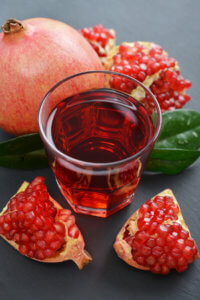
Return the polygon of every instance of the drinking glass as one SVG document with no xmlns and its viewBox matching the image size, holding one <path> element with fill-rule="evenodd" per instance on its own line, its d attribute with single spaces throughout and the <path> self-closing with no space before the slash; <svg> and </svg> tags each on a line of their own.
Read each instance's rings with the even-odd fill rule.
<svg viewBox="0 0 200 300">
<path fill-rule="evenodd" d="M 106 217 L 116 212 L 129 204 L 132 200 L 152 149 L 159 135 L 161 124 L 161 113 L 159 105 L 155 97 L 149 89 L 132 77 L 118 73 L 106 71 L 90 71 L 76 74 L 62 80 L 53 86 L 46 95 L 41 103 L 38 114 L 39 131 L 45 147 L 51 169 L 54 173 L 59 189 L 75 212 L 102 217 Z"/>
</svg>

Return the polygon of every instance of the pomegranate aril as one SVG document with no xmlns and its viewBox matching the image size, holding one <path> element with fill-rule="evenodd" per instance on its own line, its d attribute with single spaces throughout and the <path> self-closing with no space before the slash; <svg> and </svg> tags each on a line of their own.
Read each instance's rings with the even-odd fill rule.
<svg viewBox="0 0 200 300">
<path fill-rule="evenodd" d="M 43 240 L 38 240 L 36 243 L 37 248 L 43 249 L 47 248 L 45 247 L 47 246 L 45 241 Z"/>
<path fill-rule="evenodd" d="M 139 213 L 144 214 L 144 213 L 149 211 L 149 205 L 145 204 L 144 204 L 140 207 L 139 212 Z"/>
<path fill-rule="evenodd" d="M 75 238 L 75 239 L 79 237 L 79 233 L 80 233 L 78 228 L 75 224 L 73 225 L 72 226 L 68 228 L 68 234 L 71 238 Z"/>
<path fill-rule="evenodd" d="M 68 228 L 72 226 L 74 223 L 75 225 L 75 218 L 72 214 L 71 217 L 70 215 L 68 219 L 65 223 Z"/>
<path fill-rule="evenodd" d="M 44 222 L 42 221 L 41 217 L 37 216 L 35 220 L 35 224 L 38 228 L 42 228 L 44 226 Z"/>
<path fill-rule="evenodd" d="M 50 257 L 52 257 L 54 254 L 54 250 L 50 249 L 45 249 L 43 252 L 43 253 L 45 257 L 45 258 Z"/>
<path fill-rule="evenodd" d="M 157 257 L 162 255 L 163 253 L 163 248 L 159 247 L 160 246 L 155 246 L 152 250 L 152 254 Z"/>
<path fill-rule="evenodd" d="M 33 208 L 34 207 L 32 203 L 30 202 L 28 202 L 24 204 L 23 209 L 23 210 L 25 213 L 31 211 Z"/>
<path fill-rule="evenodd" d="M 176 271 L 179 272 L 183 272 L 187 269 L 188 265 L 186 263 L 185 265 L 179 266 L 176 267 Z"/>
<path fill-rule="evenodd" d="M 193 247 L 194 245 L 194 241 L 190 238 L 188 238 L 185 242 L 186 246 L 188 246 Z"/>
<path fill-rule="evenodd" d="M 163 247 L 165 243 L 165 239 L 163 237 L 159 237 L 156 239 L 156 243 L 157 245 L 162 247 L 162 245 Z"/>
<path fill-rule="evenodd" d="M 54 229 L 55 227 L 56 232 L 62 235 L 65 235 L 65 227 L 61 222 L 57 222 L 53 224 Z"/>
<path fill-rule="evenodd" d="M 29 250 L 28 246 L 24 244 L 20 244 L 19 247 L 19 252 L 24 255 L 27 255 L 28 254 L 28 250 Z"/>
<path fill-rule="evenodd" d="M 156 274 L 162 273 L 161 272 L 161 265 L 159 263 L 155 264 L 152 268 L 151 266 L 151 271 Z"/>
<path fill-rule="evenodd" d="M 143 243 L 149 238 L 149 235 L 144 231 L 139 231 L 135 234 L 135 238 L 138 242 L 139 241 Z"/>
<path fill-rule="evenodd" d="M 156 258 L 152 255 L 151 255 L 146 258 L 146 262 L 148 266 L 152 266 L 155 265 L 156 261 Z"/>
<path fill-rule="evenodd" d="M 177 266 L 183 266 L 187 265 L 187 261 L 184 257 L 180 257 L 177 262 Z"/>
<path fill-rule="evenodd" d="M 35 253 L 35 255 L 34 255 L 36 259 L 41 260 L 43 260 L 45 257 L 44 252 L 41 250 L 36 250 Z"/>
<path fill-rule="evenodd" d="M 161 265 L 165 263 L 166 263 L 167 259 L 167 256 L 164 252 L 159 258 L 158 256 L 157 262 Z"/>
<path fill-rule="evenodd" d="M 54 231 L 47 231 L 45 235 L 45 241 L 48 243 L 52 242 L 55 238 L 56 236 L 56 232 Z"/>
<path fill-rule="evenodd" d="M 166 275 L 170 272 L 170 268 L 166 265 L 164 263 L 161 267 L 161 274 Z"/>
<path fill-rule="evenodd" d="M 141 265 L 145 265 L 145 257 L 143 256 L 139 256 L 136 258 L 136 262 Z"/>
<path fill-rule="evenodd" d="M 189 259 L 193 257 L 193 250 L 190 246 L 186 246 L 183 250 L 183 256 L 187 259 Z"/>
<path fill-rule="evenodd" d="M 185 242 L 184 239 L 178 239 L 176 242 L 176 247 L 179 249 L 183 250 L 185 246 Z"/>
<path fill-rule="evenodd" d="M 24 243 L 28 243 L 30 239 L 28 235 L 26 233 L 22 233 L 20 238 L 20 242 Z"/>
<path fill-rule="evenodd" d="M 180 257 L 182 255 L 182 251 L 178 248 L 173 248 L 171 252 L 172 255 L 176 258 Z"/>
<path fill-rule="evenodd" d="M 11 230 L 11 224 L 9 223 L 3 223 L 2 227 L 4 231 L 8 232 L 9 231 Z"/>
<path fill-rule="evenodd" d="M 149 238 L 146 242 L 146 246 L 151 247 L 149 248 L 153 248 L 155 246 L 156 242 L 157 241 L 153 238 Z"/>
<path fill-rule="evenodd" d="M 40 230 L 36 232 L 35 235 L 36 239 L 39 240 L 43 240 L 44 238 L 44 232 L 41 230 Z"/>
<path fill-rule="evenodd" d="M 147 256 L 149 256 L 151 253 L 151 248 L 144 245 L 143 245 L 140 251 L 142 255 Z"/>
<path fill-rule="evenodd" d="M 169 268 L 174 268 L 176 265 L 176 260 L 173 256 L 169 255 L 167 257 L 167 264 Z"/>
<path fill-rule="evenodd" d="M 61 246 L 61 245 L 60 241 L 57 240 L 50 243 L 50 248 L 53 250 L 58 250 Z"/>
</svg>

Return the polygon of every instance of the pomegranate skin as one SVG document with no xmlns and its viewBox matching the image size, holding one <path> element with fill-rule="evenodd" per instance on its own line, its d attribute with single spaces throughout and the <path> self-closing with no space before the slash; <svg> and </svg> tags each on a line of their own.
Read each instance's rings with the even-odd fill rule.
<svg viewBox="0 0 200 300">
<path fill-rule="evenodd" d="M 80 33 L 68 25 L 59 21 L 45 18 L 35 18 L 21 21 L 23 27 L 19 31 L 6 33 L 4 32 L 0 34 L 0 69 L 2 70 L 0 78 L 1 82 L 0 89 L 0 127 L 10 134 L 19 135 L 38 131 L 37 118 L 37 112 L 41 101 L 44 96 L 53 85 L 60 80 L 73 74 L 90 70 L 101 70 L 102 68 L 100 60 L 96 53 L 87 41 L 82 37 Z M 69 89 L 70 93 L 78 92 L 78 87 L 82 89 L 92 87 L 98 85 L 98 78 L 94 78 L 79 82 L 74 86 Z M 63 90 L 60 90 L 53 101 L 57 102 L 63 99 Z"/>
</svg>

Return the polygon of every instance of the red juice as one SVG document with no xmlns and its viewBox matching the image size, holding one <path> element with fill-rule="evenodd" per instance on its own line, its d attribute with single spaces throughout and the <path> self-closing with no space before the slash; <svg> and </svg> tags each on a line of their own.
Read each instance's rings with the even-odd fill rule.
<svg viewBox="0 0 200 300">
<path fill-rule="evenodd" d="M 139 181 L 141 172 L 144 168 L 149 152 L 145 156 L 130 160 L 126 160 L 143 149 L 152 138 L 154 130 L 151 118 L 143 105 L 129 96 L 123 93 L 108 89 L 100 89 L 94 90 L 73 96 L 60 102 L 50 115 L 47 126 L 47 134 L 48 138 L 55 146 L 59 151 L 76 160 L 56 158 L 52 161 L 51 165 L 61 189 L 62 192 L 75 211 L 85 213 L 106 217 L 126 205 L 130 203 Z"/>
</svg>

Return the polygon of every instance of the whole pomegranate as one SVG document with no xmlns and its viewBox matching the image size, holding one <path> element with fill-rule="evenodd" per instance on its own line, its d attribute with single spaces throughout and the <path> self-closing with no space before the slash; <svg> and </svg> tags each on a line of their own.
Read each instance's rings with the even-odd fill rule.
<svg viewBox="0 0 200 300">
<path fill-rule="evenodd" d="M 169 273 L 171 269 L 175 269 L 179 272 L 185 271 L 190 263 L 199 258 L 199 255 L 196 243 L 191 236 L 190 232 L 184 220 L 178 203 L 171 190 L 167 189 L 146 202 L 132 215 L 124 225 L 118 235 L 114 244 L 115 250 L 119 257 L 132 266 L 142 270 L 151 271 L 151 272 L 164 275 Z"/>
<path fill-rule="evenodd" d="M 49 89 L 57 82 L 67 76 L 84 71 L 101 69 L 101 63 L 99 58 L 89 43 L 82 37 L 80 33 L 68 25 L 59 21 L 45 18 L 36 18 L 20 21 L 10 18 L 2 27 L 3 33 L 0 34 L 0 65 L 1 73 L 0 78 L 1 82 L 0 89 L 0 127 L 11 134 L 19 135 L 38 131 L 37 122 L 37 113 L 40 102 Z M 98 78 L 94 76 L 93 79 L 85 80 L 83 79 L 73 86 L 70 86 L 69 93 L 77 92 L 85 87 L 90 88 L 97 84 Z M 59 90 L 55 101 L 62 100 L 63 90 Z"/>
</svg>

